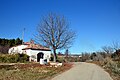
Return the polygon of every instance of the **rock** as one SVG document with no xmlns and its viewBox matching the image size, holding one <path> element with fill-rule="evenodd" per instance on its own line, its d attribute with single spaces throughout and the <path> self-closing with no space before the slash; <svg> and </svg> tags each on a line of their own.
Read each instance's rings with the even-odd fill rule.
<svg viewBox="0 0 120 80">
<path fill-rule="evenodd" d="M 59 67 L 57 66 L 62 66 L 64 64 L 60 63 L 50 62 L 50 66 Z"/>
</svg>

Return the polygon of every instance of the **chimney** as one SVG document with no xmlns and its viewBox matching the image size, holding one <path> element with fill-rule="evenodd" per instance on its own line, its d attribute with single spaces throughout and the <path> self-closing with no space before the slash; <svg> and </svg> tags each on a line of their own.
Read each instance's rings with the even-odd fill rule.
<svg viewBox="0 0 120 80">
<path fill-rule="evenodd" d="M 34 45 L 34 40 L 31 39 L 30 42 L 30 47 L 32 48 Z"/>
<path fill-rule="evenodd" d="M 30 44 L 34 44 L 34 40 L 31 39 L 30 42 Z"/>
</svg>

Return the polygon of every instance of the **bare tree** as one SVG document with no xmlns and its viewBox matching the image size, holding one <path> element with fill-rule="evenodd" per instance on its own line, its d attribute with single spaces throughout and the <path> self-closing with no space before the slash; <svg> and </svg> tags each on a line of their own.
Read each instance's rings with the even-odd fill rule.
<svg viewBox="0 0 120 80">
<path fill-rule="evenodd" d="M 120 44 L 117 40 L 116 42 L 114 42 L 113 41 L 112 46 L 115 51 L 115 52 L 114 56 L 119 57 L 118 58 L 120 62 Z M 114 58 L 115 58 L 116 57 L 114 57 Z"/>
<path fill-rule="evenodd" d="M 115 40 L 112 44 L 112 48 L 116 51 L 116 50 L 120 49 L 120 43 L 116 41 L 115 43 Z"/>
<path fill-rule="evenodd" d="M 104 52 L 105 52 L 104 57 L 111 57 L 112 53 L 113 55 L 114 49 L 110 46 L 103 46 L 102 48 Z"/>
<path fill-rule="evenodd" d="M 105 53 L 110 54 L 114 52 L 113 48 L 109 46 L 103 46 L 102 48 L 104 52 L 107 52 Z"/>
<path fill-rule="evenodd" d="M 41 22 L 38 26 L 37 30 L 38 34 L 36 36 L 37 40 L 39 40 L 43 42 L 45 44 L 49 46 L 51 46 L 49 47 L 53 50 L 54 56 L 54 60 L 56 63 L 56 57 L 57 59 L 56 54 L 56 50 L 59 49 L 64 49 L 70 47 L 70 45 L 73 40 L 75 36 L 75 33 L 71 30 L 70 30 L 67 20 L 62 16 L 57 15 L 52 13 L 48 14 L 47 16 L 43 17 Z"/>
<path fill-rule="evenodd" d="M 67 48 L 65 52 L 65 57 L 67 58 L 69 55 L 69 50 Z"/>
</svg>

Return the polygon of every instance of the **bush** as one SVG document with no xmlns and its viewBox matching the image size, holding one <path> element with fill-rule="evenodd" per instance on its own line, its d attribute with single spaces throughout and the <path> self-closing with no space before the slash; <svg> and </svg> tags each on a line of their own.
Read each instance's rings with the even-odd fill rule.
<svg viewBox="0 0 120 80">
<path fill-rule="evenodd" d="M 57 60 L 57 62 L 61 62 L 59 63 L 65 62 L 65 61 L 64 57 L 58 57 Z"/>
<path fill-rule="evenodd" d="M 29 61 L 29 56 L 25 54 L 19 54 L 19 60 L 17 61 L 22 62 L 24 62 L 22 63 Z"/>
<path fill-rule="evenodd" d="M 118 62 L 113 61 L 109 58 L 106 58 L 103 65 L 104 65 L 104 68 L 111 71 L 112 73 L 113 74 L 117 76 L 117 75 L 120 76 L 120 63 Z"/>
<path fill-rule="evenodd" d="M 14 63 L 21 62 L 25 62 L 29 61 L 29 56 L 25 54 L 16 54 L 10 55 L 6 54 L 2 54 L 1 56 L 0 54 L 0 62 L 3 63 Z"/>
<path fill-rule="evenodd" d="M 54 61 L 54 57 L 53 54 L 51 54 L 50 61 Z"/>
</svg>

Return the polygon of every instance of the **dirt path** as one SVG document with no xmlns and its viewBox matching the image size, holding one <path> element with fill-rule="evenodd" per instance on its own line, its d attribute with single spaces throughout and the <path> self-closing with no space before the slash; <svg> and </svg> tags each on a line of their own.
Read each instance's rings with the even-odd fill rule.
<svg viewBox="0 0 120 80">
<path fill-rule="evenodd" d="M 98 66 L 94 64 L 88 63 L 74 63 L 74 67 L 67 71 L 53 78 L 52 80 L 112 80 L 112 79 L 108 73 L 103 70 L 103 69 Z"/>
</svg>

